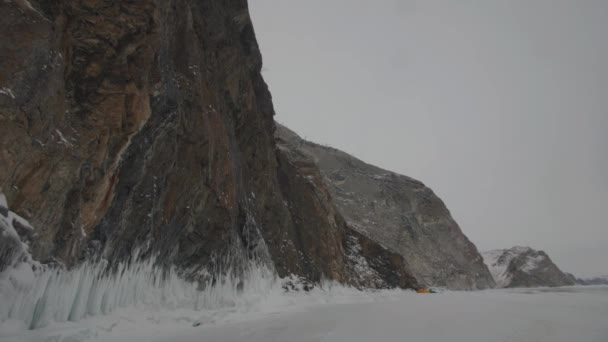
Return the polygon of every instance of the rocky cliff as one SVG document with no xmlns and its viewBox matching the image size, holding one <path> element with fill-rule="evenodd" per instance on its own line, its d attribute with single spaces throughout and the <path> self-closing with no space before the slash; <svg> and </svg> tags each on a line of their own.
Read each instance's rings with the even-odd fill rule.
<svg viewBox="0 0 608 342">
<path fill-rule="evenodd" d="M 523 287 L 551 287 L 575 285 L 574 280 L 568 275 L 564 273 L 556 266 L 545 252 L 533 250 L 532 248 L 516 246 L 510 249 L 502 249 L 494 250 L 482 253 L 485 261 L 493 276 L 498 287 L 504 288 Z"/>
<path fill-rule="evenodd" d="M 239 269 L 240 264 L 253 258 L 274 267 L 279 276 L 295 275 L 314 282 L 327 278 L 362 287 L 417 287 L 403 256 L 383 247 L 343 221 L 314 165 L 275 147 L 272 98 L 261 76 L 262 60 L 245 0 L 216 1 L 162 0 L 121 1 L 111 0 L 20 0 L 0 2 L 0 141 L 0 184 L 14 213 L 30 222 L 36 231 L 25 239 L 35 260 L 71 267 L 93 257 L 119 261 L 137 255 L 142 258 L 154 256 L 160 265 L 176 265 L 189 277 L 213 277 L 216 270 Z"/>
<path fill-rule="evenodd" d="M 278 124 L 276 137 L 283 151 L 301 155 L 308 163 L 307 169 L 319 168 L 322 176 L 315 179 L 319 187 L 327 187 L 337 210 L 344 219 L 349 228 L 379 243 L 404 258 L 418 282 L 427 286 L 438 286 L 456 289 L 480 289 L 494 287 L 494 282 L 474 244 L 469 241 L 452 217 L 442 201 L 427 187 L 419 181 L 365 163 L 341 151 L 301 139 L 297 134 Z"/>
</svg>

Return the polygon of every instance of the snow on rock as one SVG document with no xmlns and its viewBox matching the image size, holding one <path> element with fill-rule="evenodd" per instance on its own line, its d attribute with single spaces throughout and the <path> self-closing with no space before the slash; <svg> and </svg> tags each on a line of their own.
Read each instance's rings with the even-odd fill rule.
<svg viewBox="0 0 608 342">
<path fill-rule="evenodd" d="M 34 8 L 28 0 L 13 0 L 16 4 L 24 10 L 27 10 L 32 12 L 36 14 L 40 17 L 46 20 L 46 19 L 39 11 Z"/>
<path fill-rule="evenodd" d="M 254 261 L 250 262 L 243 275 L 237 276 L 230 270 L 206 283 L 184 279 L 176 268 L 158 267 L 155 258 L 140 260 L 135 252 L 133 261 L 111 265 L 106 261 L 86 262 L 70 270 L 54 265 L 42 265 L 31 258 L 26 237 L 34 230 L 27 221 L 9 210 L 5 196 L 0 191 L 0 324 L 5 325 L 15 321 L 29 329 L 42 328 L 52 322 L 78 321 L 87 317 L 109 314 L 119 308 L 140 307 L 150 310 L 186 308 L 195 311 L 248 306 L 250 302 L 260 300 L 270 291 L 278 286 L 274 271 Z"/>
<path fill-rule="evenodd" d="M 350 261 L 356 275 L 357 275 L 362 279 L 364 283 L 375 283 L 377 288 L 385 288 L 386 285 L 381 276 L 369 264 L 367 260 L 362 254 L 362 248 L 359 239 L 355 236 L 348 236 L 346 255 Z"/>
<path fill-rule="evenodd" d="M 507 287 L 510 281 L 511 275 L 507 271 L 509 265 L 512 258 L 512 254 L 508 254 L 508 255 L 504 257 L 505 250 L 500 249 L 481 253 L 485 262 L 491 274 L 495 281 L 498 288 L 502 288 Z M 502 257 L 501 262 L 498 260 Z"/>
<path fill-rule="evenodd" d="M 537 256 L 532 256 L 527 258 L 525 263 L 521 268 L 522 271 L 526 273 L 530 274 L 535 270 L 539 268 L 539 266 L 544 259 L 545 261 L 545 257 L 541 255 L 535 255 Z"/>
<path fill-rule="evenodd" d="M 19 268 L 21 263 L 35 264 L 29 252 L 28 240 L 33 236 L 34 230 L 27 221 L 15 213 L 9 210 L 6 198 L 0 187 L 0 272 L 10 267 Z"/>
<path fill-rule="evenodd" d="M 485 262 L 496 283 L 498 288 L 515 287 L 561 286 L 575 285 L 572 279 L 565 274 L 554 264 L 546 253 L 542 251 L 537 251 L 529 247 L 523 247 L 517 246 L 510 249 L 500 249 L 489 251 L 482 253 Z"/>
<path fill-rule="evenodd" d="M 15 99 L 15 96 L 11 89 L 6 87 L 2 87 L 1 89 L 0 87 L 0 94 L 8 96 L 13 99 Z"/>
</svg>

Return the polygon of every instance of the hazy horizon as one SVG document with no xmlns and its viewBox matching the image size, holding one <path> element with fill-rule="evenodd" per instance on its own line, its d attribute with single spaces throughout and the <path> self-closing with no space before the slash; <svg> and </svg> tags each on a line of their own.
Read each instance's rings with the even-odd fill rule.
<svg viewBox="0 0 608 342">
<path fill-rule="evenodd" d="M 603 215 L 608 209 L 608 44 L 608 2 L 591 0 L 578 1 L 548 0 L 502 2 L 481 0 L 468 2 L 383 0 L 379 1 L 328 0 L 292 1 L 253 0 L 249 2 L 254 26 L 264 60 L 264 76 L 273 95 L 277 120 L 307 139 L 341 149 L 367 162 L 423 181 L 441 197 L 466 235 L 482 250 L 522 245 L 546 251 L 562 270 L 584 277 L 608 274 L 608 228 Z"/>
</svg>

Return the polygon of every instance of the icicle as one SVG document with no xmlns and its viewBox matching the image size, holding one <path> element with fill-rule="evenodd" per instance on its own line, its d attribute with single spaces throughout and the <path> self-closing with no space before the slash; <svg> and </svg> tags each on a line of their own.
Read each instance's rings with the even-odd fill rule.
<svg viewBox="0 0 608 342">
<path fill-rule="evenodd" d="M 135 251 L 131 260 L 138 262 L 120 262 L 111 272 L 106 260 L 96 263 L 88 261 L 71 270 L 44 266 L 32 259 L 27 243 L 22 241 L 14 226 L 17 222 L 21 230 L 29 232 L 34 230 L 28 222 L 8 209 L 6 198 L 0 190 L 0 323 L 10 319 L 23 321 L 30 329 L 40 328 L 52 322 L 77 321 L 88 316 L 110 313 L 119 308 L 134 306 L 142 306 L 153 309 L 170 309 L 183 308 L 201 310 L 240 306 L 259 299 L 272 290 L 278 280 L 269 263 L 255 260 L 269 260 L 267 250 L 253 218 L 248 218 L 244 229 L 249 246 L 235 245 L 222 262 L 215 263 L 214 269 L 200 272 L 214 275 L 213 284 L 209 281 L 204 285 L 184 279 L 174 266 L 169 268 L 156 267 L 155 258 L 139 259 L 139 252 Z M 253 251 L 247 251 L 247 247 L 254 247 Z M 235 241 L 242 240 L 236 236 Z"/>
<path fill-rule="evenodd" d="M 244 305 L 253 299 L 258 299 L 272 289 L 277 280 L 273 271 L 254 262 L 250 262 L 244 275 L 238 277 L 229 269 L 211 286 L 202 287 L 196 282 L 190 282 L 179 276 L 174 267 L 166 270 L 155 266 L 154 259 L 133 263 L 121 263 L 115 272 L 107 272 L 106 263 L 95 264 L 87 262 L 72 270 L 42 268 L 28 286 L 11 286 L 10 282 L 1 284 L 1 305 L 12 309 L 0 311 L 0 322 L 10 319 L 23 320 L 30 329 L 40 328 L 51 322 L 77 321 L 88 316 L 110 313 L 118 308 L 133 306 L 141 306 L 153 309 L 167 309 L 186 308 L 195 310 L 216 309 Z M 0 279 L 1 283 L 9 278 L 5 275 Z"/>
</svg>

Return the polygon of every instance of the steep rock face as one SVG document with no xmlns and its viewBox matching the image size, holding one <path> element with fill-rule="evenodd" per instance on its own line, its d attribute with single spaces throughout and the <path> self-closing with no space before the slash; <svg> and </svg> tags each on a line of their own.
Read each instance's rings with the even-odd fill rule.
<svg viewBox="0 0 608 342">
<path fill-rule="evenodd" d="M 359 286 L 415 286 L 401 258 L 343 227 L 339 220 L 332 217 L 332 207 L 322 198 L 313 205 L 302 200 L 295 209 L 286 203 L 299 201 L 293 191 L 303 191 L 302 198 L 314 198 L 323 193 L 299 183 L 298 168 L 292 168 L 277 151 L 274 140 L 274 112 L 269 91 L 260 74 L 262 62 L 245 0 L 216 1 L 160 0 L 122 1 L 98 0 L 51 1 L 0 1 L 4 19 L 0 22 L 0 181 L 13 211 L 28 220 L 37 230 L 29 248 L 35 259 L 45 262 L 56 261 L 71 266 L 87 258 L 100 256 L 112 260 L 129 258 L 136 249 L 141 257 L 156 255 L 162 264 L 176 264 L 193 275 L 254 257 L 274 264 L 280 277 L 293 274 L 313 280 L 328 277 Z M 352 271 L 364 262 L 375 276 L 365 280 Z"/>
<path fill-rule="evenodd" d="M 338 210 L 318 168 L 310 157 L 290 148 L 284 141 L 278 140 L 279 170 L 279 180 L 284 197 L 285 205 L 289 210 L 292 223 L 285 231 L 286 236 L 281 239 L 283 243 L 269 243 L 270 246 L 280 244 L 281 248 L 298 250 L 304 259 L 301 264 L 307 274 L 316 279 L 322 276 L 330 276 L 343 282 L 352 284 L 358 287 L 389 288 L 396 287 L 417 288 L 417 281 L 411 274 L 409 266 L 399 254 L 390 251 L 376 242 L 350 228 Z M 276 260 L 280 264 L 287 260 Z"/>
<path fill-rule="evenodd" d="M 2 21 L 1 84 L 8 94 L 0 97 L 1 129 L 0 181 L 13 208 L 41 230 L 32 250 L 39 260 L 57 259 L 71 265 L 99 247 L 107 257 L 122 257 L 138 247 L 186 264 L 209 259 L 213 253 L 223 254 L 228 245 L 233 245 L 258 206 L 246 194 L 258 191 L 263 199 L 275 189 L 263 182 L 272 182 L 275 162 L 272 140 L 272 108 L 268 92 L 259 72 L 261 62 L 245 1 L 216 2 L 164 1 L 83 1 L 4 2 L 0 5 L 9 20 Z"/>
<path fill-rule="evenodd" d="M 287 150 L 307 156 L 321 171 L 322 180 L 334 200 L 337 210 L 346 221 L 347 226 L 362 235 L 376 241 L 390 250 L 403 256 L 409 268 L 419 283 L 428 286 L 440 286 L 455 289 L 475 289 L 490 288 L 494 286 L 494 282 L 475 246 L 464 235 L 441 200 L 432 191 L 417 180 L 390 172 L 365 163 L 341 151 L 302 140 L 297 134 L 282 126 L 277 124 L 277 138 Z"/>
<path fill-rule="evenodd" d="M 575 285 L 574 281 L 571 277 L 564 273 L 556 266 L 545 252 L 534 250 L 528 247 L 521 247 L 517 246 L 510 249 L 504 249 L 494 250 L 482 253 L 484 260 L 493 276 L 498 287 L 504 288 L 525 287 L 551 287 Z"/>
</svg>

